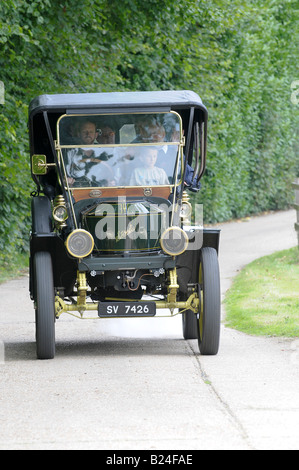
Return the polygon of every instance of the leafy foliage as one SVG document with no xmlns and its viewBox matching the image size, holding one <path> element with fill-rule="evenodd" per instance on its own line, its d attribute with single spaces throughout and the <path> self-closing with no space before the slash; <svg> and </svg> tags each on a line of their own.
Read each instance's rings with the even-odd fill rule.
<svg viewBox="0 0 299 470">
<path fill-rule="evenodd" d="M 298 107 L 291 103 L 291 83 L 299 78 L 296 63 L 299 36 L 297 0 L 245 0 L 233 0 L 228 4 L 222 0 L 146 0 L 63 0 L 8 0 L 0 3 L 0 79 L 5 85 L 5 104 L 0 106 L 1 135 L 0 140 L 0 260 L 18 250 L 26 250 L 29 230 L 29 194 L 34 189 L 29 172 L 27 117 L 28 103 L 37 95 L 43 93 L 170 89 L 191 89 L 199 93 L 209 110 L 209 132 L 208 163 L 201 193 L 193 197 L 195 201 L 204 203 L 204 217 L 207 222 L 218 221 L 259 211 L 286 207 L 292 200 L 291 181 L 299 174 L 298 153 Z"/>
</svg>

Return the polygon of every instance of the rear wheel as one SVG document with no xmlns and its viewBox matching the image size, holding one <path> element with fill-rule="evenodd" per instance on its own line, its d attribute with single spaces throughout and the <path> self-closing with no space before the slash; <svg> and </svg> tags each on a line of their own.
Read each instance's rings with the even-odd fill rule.
<svg viewBox="0 0 299 470">
<path fill-rule="evenodd" d="M 202 355 L 214 355 L 218 354 L 220 335 L 221 307 L 220 283 L 219 266 L 217 253 L 215 249 L 208 247 L 201 249 L 201 257 L 199 277 L 199 283 L 201 286 L 201 312 L 198 314 L 197 325 L 199 350 Z"/>
<path fill-rule="evenodd" d="M 47 252 L 37 252 L 34 257 L 34 272 L 35 292 L 36 314 L 36 341 L 37 359 L 52 359 L 55 355 L 55 305 L 54 286 L 52 264 L 51 255 Z"/>
<path fill-rule="evenodd" d="M 187 310 L 186 312 L 182 313 L 182 319 L 183 335 L 184 339 L 197 339 L 198 335 L 197 322 L 197 318 L 195 313 L 191 310 Z"/>
</svg>

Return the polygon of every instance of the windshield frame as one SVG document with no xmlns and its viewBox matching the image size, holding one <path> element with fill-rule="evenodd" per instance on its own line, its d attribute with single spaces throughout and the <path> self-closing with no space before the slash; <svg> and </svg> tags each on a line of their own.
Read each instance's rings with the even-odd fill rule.
<svg viewBox="0 0 299 470">
<path fill-rule="evenodd" d="M 128 188 L 167 187 L 172 188 L 181 184 L 183 163 L 183 148 L 185 144 L 185 140 L 183 133 L 182 119 L 179 113 L 172 111 L 154 111 L 144 111 L 131 113 L 127 112 L 119 113 L 104 113 L 64 114 L 60 116 L 57 122 L 57 135 L 56 146 L 58 162 L 61 167 L 64 178 L 63 185 L 66 190 L 74 190 L 99 189 Z M 128 184 L 106 185 L 92 185 L 88 184 L 74 187 L 68 183 L 68 177 L 63 150 L 66 149 L 114 149 L 133 148 L 150 147 L 161 148 L 167 146 L 177 146 L 177 151 L 174 163 L 173 181 L 166 184 L 143 184 L 134 185 Z M 61 143 L 61 137 L 60 126 L 62 119 L 69 118 L 78 118 L 94 120 L 98 118 L 112 117 L 125 116 L 131 116 L 147 117 L 159 115 L 168 115 L 173 114 L 179 124 L 178 137 L 173 141 L 167 140 L 151 142 L 127 142 L 107 144 L 108 143 L 86 144 L 69 144 Z M 179 171 L 181 173 L 178 179 Z"/>
</svg>

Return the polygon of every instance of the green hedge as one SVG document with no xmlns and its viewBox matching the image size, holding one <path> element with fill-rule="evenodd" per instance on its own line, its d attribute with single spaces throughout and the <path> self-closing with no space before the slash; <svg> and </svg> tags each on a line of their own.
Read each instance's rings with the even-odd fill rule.
<svg viewBox="0 0 299 470">
<path fill-rule="evenodd" d="M 5 103 L 0 105 L 1 136 L 0 141 L 0 261 L 28 247 L 30 220 L 29 202 L 31 192 L 34 188 L 29 172 L 27 116 L 28 104 L 33 97 L 41 93 L 173 89 L 191 89 L 199 93 L 209 110 L 209 133 L 207 170 L 202 182 L 202 192 L 192 196 L 194 202 L 204 203 L 205 222 L 220 221 L 265 210 L 286 208 L 292 201 L 291 181 L 299 174 L 298 142 L 299 106 L 291 103 L 292 83 L 299 79 L 297 68 L 299 29 L 297 0 L 265 0 L 257 1 L 233 0 L 228 4 L 223 0 L 200 2 L 196 0 L 93 0 L 7 0 L 0 3 L 0 78 L 5 88 Z"/>
</svg>

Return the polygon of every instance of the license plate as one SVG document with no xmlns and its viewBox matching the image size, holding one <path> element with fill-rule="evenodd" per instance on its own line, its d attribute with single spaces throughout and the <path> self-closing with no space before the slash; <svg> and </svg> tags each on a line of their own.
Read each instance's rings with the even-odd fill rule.
<svg viewBox="0 0 299 470">
<path fill-rule="evenodd" d="M 98 309 L 98 313 L 99 317 L 139 317 L 156 316 L 156 306 L 155 302 L 99 302 Z"/>
</svg>

